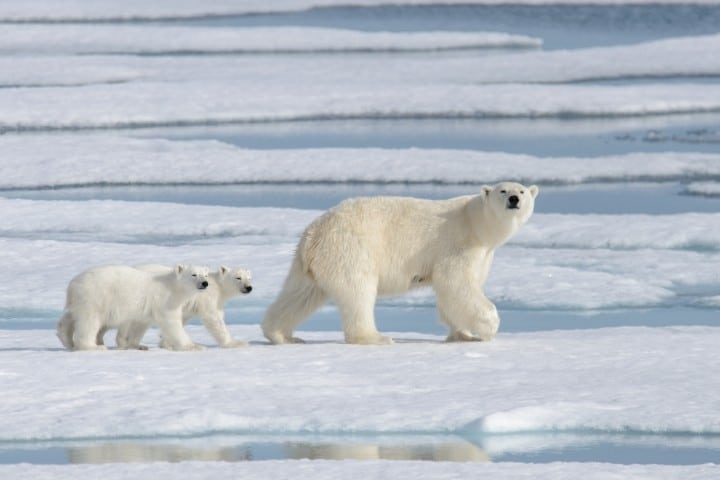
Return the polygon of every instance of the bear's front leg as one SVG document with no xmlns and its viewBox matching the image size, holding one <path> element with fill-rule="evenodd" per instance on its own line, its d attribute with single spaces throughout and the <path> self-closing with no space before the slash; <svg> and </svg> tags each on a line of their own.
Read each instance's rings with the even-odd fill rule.
<svg viewBox="0 0 720 480">
<path fill-rule="evenodd" d="M 189 336 L 183 327 L 183 322 L 181 312 L 176 312 L 159 319 L 157 322 L 160 328 L 162 336 L 162 346 L 170 350 L 186 351 L 189 350 L 204 350 L 203 346 L 195 344 Z"/>
<path fill-rule="evenodd" d="M 228 329 L 224 320 L 224 312 L 219 312 L 216 314 L 203 315 L 202 319 L 205 326 L 217 342 L 220 347 L 225 348 L 233 348 L 247 346 L 247 342 L 233 339 Z"/>
<path fill-rule="evenodd" d="M 389 337 L 381 335 L 377 330 L 374 317 L 374 309 L 376 297 L 375 286 L 364 285 L 353 288 L 349 288 L 345 291 L 339 291 L 331 295 L 340 312 L 346 343 L 370 345 L 388 345 L 393 344 L 393 340 Z"/>
<path fill-rule="evenodd" d="M 473 262 L 461 262 L 456 262 L 456 268 L 451 268 L 444 271 L 441 269 L 433 275 L 433 285 L 437 298 L 437 306 L 441 321 L 450 327 L 450 332 L 446 341 L 488 341 L 493 339 L 498 331 L 500 320 L 495 305 L 485 297 L 479 280 L 473 268 Z"/>
</svg>

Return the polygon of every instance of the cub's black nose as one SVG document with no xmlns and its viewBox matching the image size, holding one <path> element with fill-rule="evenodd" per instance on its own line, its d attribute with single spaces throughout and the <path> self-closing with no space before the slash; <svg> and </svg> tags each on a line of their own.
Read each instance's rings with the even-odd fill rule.
<svg viewBox="0 0 720 480">
<path fill-rule="evenodd" d="M 209 285 L 207 281 L 203 281 L 201 284 L 202 287 L 205 288 L 209 286 L 207 285 Z"/>
<path fill-rule="evenodd" d="M 514 195 L 513 195 L 508 198 L 508 202 L 511 207 L 515 207 L 519 203 L 519 199 L 518 196 Z"/>
</svg>

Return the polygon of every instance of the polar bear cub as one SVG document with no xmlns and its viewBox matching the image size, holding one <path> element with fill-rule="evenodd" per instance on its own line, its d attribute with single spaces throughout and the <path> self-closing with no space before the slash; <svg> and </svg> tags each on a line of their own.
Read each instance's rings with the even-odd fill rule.
<svg viewBox="0 0 720 480">
<path fill-rule="evenodd" d="M 57 334 L 65 348 L 77 350 L 104 350 L 102 337 L 107 329 L 116 328 L 123 332 L 119 339 L 118 348 L 141 348 L 140 342 L 144 333 L 151 324 L 159 326 L 169 347 L 176 350 L 187 350 L 195 347 L 182 326 L 182 305 L 195 294 L 208 287 L 208 268 L 178 265 L 164 273 L 153 273 L 126 266 L 115 265 L 92 268 L 78 275 L 70 283 L 67 290 L 65 311 L 58 324 Z"/>
<path fill-rule="evenodd" d="M 183 304 L 182 310 L 183 326 L 187 324 L 192 318 L 200 318 L 205 326 L 220 346 L 224 348 L 239 347 L 247 345 L 244 341 L 233 339 L 229 332 L 224 319 L 224 308 L 227 301 L 242 294 L 249 294 L 252 290 L 252 275 L 250 271 L 242 268 L 232 269 L 222 265 L 217 271 L 209 274 L 208 279 L 209 286 L 205 291 L 195 294 Z M 166 273 L 172 270 L 169 266 L 158 265 L 142 265 L 135 268 L 154 273 Z M 163 337 L 159 346 L 165 347 L 165 338 Z"/>
<path fill-rule="evenodd" d="M 303 233 L 287 278 L 277 299 L 269 308 L 262 323 L 263 334 L 274 344 L 302 341 L 292 336 L 295 327 L 329 298 L 334 301 L 340 311 L 346 343 L 387 344 L 393 341 L 377 332 L 374 316 L 374 306 L 378 295 L 397 295 L 417 287 L 431 286 L 435 291 L 440 319 L 449 327 L 448 341 L 490 340 L 495 336 L 500 322 L 496 307 L 484 296 L 483 289 L 496 249 L 507 241 L 532 215 L 539 187 L 507 182 L 491 186 L 482 186 L 479 194 L 437 201 L 402 197 L 377 197 L 346 200 L 311 223 Z"/>
</svg>

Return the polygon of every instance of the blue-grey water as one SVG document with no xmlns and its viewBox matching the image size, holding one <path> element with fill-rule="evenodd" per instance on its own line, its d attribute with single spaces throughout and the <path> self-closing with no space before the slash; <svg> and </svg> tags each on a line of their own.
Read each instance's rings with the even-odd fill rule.
<svg viewBox="0 0 720 480">
<path fill-rule="evenodd" d="M 720 442 L 716 436 L 690 435 L 646 435 L 579 432 L 573 433 L 522 434 L 480 436 L 439 434 L 333 435 L 290 435 L 276 434 L 268 436 L 238 435 L 151 439 L 4 443 L 0 445 L 0 463 L 69 464 L 151 462 L 210 461 L 238 462 L 287 459 L 364 460 L 410 460 L 476 462 L 520 462 L 537 463 L 560 462 L 603 462 L 621 464 L 692 464 L 715 463 L 720 459 Z"/>
</svg>

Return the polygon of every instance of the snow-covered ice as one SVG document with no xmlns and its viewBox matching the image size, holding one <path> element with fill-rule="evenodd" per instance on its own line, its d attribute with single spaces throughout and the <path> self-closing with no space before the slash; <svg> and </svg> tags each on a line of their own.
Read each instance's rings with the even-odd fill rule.
<svg viewBox="0 0 720 480">
<path fill-rule="evenodd" d="M 367 32 L 326 28 L 292 27 L 215 28 L 164 26 L 106 25 L 11 25 L 0 28 L 0 52 L 5 53 L 165 53 L 225 53 L 324 52 L 421 51 L 490 48 L 531 48 L 541 46 L 541 40 L 527 36 L 488 32 Z"/>
<path fill-rule="evenodd" d="M 413 83 L 430 80 L 457 83 L 554 83 L 622 78 L 632 78 L 712 76 L 720 74 L 720 60 L 714 53 L 720 46 L 720 34 L 666 39 L 637 44 L 544 52 L 534 51 L 520 54 L 480 56 L 465 54 L 436 58 L 410 56 L 379 58 L 363 56 L 356 58 L 329 56 L 316 58 L 310 63 L 305 59 L 283 58 L 286 68 L 301 78 L 321 77 L 320 81 L 368 82 L 375 80 Z M 0 32 L 0 52 L 65 53 L 209 53 L 385 51 L 440 50 L 444 49 L 538 47 L 542 39 L 502 33 L 425 32 L 418 33 L 364 32 L 347 30 L 291 27 L 272 27 L 236 29 L 160 26 L 18 25 L 4 27 Z M 81 60 L 70 57 L 68 61 L 91 67 L 112 63 L 146 71 L 148 75 L 157 75 L 157 65 L 165 65 L 164 73 L 184 67 L 183 78 L 207 75 L 242 78 L 247 70 L 265 69 L 270 73 L 278 60 L 271 58 L 201 58 L 167 59 L 86 57 Z M 15 59 L 14 69 L 35 77 L 34 84 L 53 74 L 52 57 L 48 57 L 48 67 L 41 71 L 31 67 L 40 60 L 29 58 Z M 212 69 L 192 68 L 192 65 L 214 64 Z M 171 77 L 181 78 L 174 72 Z"/>
<path fill-rule="evenodd" d="M 603 181 L 620 182 L 643 180 L 690 180 L 720 175 L 720 154 L 662 152 L 593 157 L 547 157 L 466 150 L 420 149 L 341 149 L 248 150 L 213 140 L 171 140 L 110 135 L 28 134 L 0 136 L 0 144 L 5 168 L 0 179 L 0 188 L 29 188 L 100 184 L 169 184 L 303 182 L 342 182 L 481 184 L 513 179 L 526 183 L 567 184 Z"/>
<path fill-rule="evenodd" d="M 687 185 L 685 188 L 686 193 L 697 195 L 712 196 L 720 196 L 720 182 L 706 181 L 704 182 L 693 182 Z"/>
<path fill-rule="evenodd" d="M 178 82 L 142 81 L 110 85 L 89 85 L 70 89 L 58 87 L 26 89 L 0 89 L 0 129 L 11 130 L 118 128 L 340 119 L 461 118 L 567 118 L 636 116 L 687 113 L 720 112 L 720 85 L 708 84 L 700 88 L 682 83 L 616 86 L 511 84 L 494 85 L 446 84 L 389 84 L 381 89 L 375 84 L 330 84 L 319 82 L 285 84 L 259 83 L 238 78 L 231 80 L 182 83 Z"/>
<path fill-rule="evenodd" d="M 446 344 L 441 337 L 407 333 L 394 335 L 400 342 L 392 347 L 361 347 L 342 344 L 341 332 L 302 332 L 309 344 L 276 347 L 256 344 L 237 350 L 212 349 L 193 353 L 177 353 L 151 348 L 150 352 L 122 351 L 82 353 L 61 351 L 53 330 L 0 331 L 0 381 L 4 385 L 0 413 L 3 419 L 2 440 L 96 439 L 116 437 L 147 437 L 217 433 L 321 433 L 364 432 L 493 434 L 536 431 L 720 433 L 720 389 L 708 373 L 720 369 L 720 358 L 714 353 L 720 340 L 720 329 L 711 327 L 627 328 L 512 334 L 502 333 L 492 342 L 476 344 Z M 233 326 L 233 335 L 256 342 L 262 339 L 257 326 Z M 200 327 L 189 327 L 193 339 L 212 343 Z M 155 345 L 158 337 L 151 331 L 146 343 Z M 203 388 L 187 388 L 194 383 Z"/>
</svg>

